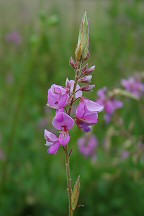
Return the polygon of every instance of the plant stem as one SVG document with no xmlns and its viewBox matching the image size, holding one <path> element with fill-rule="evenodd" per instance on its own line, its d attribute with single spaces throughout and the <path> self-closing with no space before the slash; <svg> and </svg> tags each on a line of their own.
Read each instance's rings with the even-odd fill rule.
<svg viewBox="0 0 144 216">
<path fill-rule="evenodd" d="M 72 186 L 71 182 L 70 167 L 70 158 L 68 149 L 68 145 L 64 148 L 65 152 L 66 168 L 67 184 L 68 195 L 69 203 L 69 216 L 73 216 L 74 210 L 73 212 L 71 199 L 72 193 Z M 78 83 L 79 75 L 81 71 L 81 63 L 79 64 L 79 68 L 76 72 L 75 79 L 75 81 L 73 89 L 71 101 L 69 109 L 67 113 L 68 113 L 69 116 L 71 113 L 72 108 L 74 101 L 76 89 L 77 83 Z"/>
<path fill-rule="evenodd" d="M 66 168 L 67 182 L 68 197 L 69 199 L 69 216 L 73 216 L 73 212 L 71 202 L 72 188 L 71 183 L 70 168 L 70 160 L 68 152 L 68 146 L 65 147 L 65 152 L 66 164 Z"/>
</svg>

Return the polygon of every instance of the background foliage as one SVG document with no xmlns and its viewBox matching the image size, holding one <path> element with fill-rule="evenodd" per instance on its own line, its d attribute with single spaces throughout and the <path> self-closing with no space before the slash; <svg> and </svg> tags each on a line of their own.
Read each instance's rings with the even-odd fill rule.
<svg viewBox="0 0 144 216">
<path fill-rule="evenodd" d="M 3 157 L 0 161 L 0 216 L 39 216 L 61 216 L 67 215 L 68 210 L 64 161 L 64 154 L 62 148 L 57 156 L 51 156 L 47 154 L 47 149 L 44 145 L 43 128 L 51 129 L 51 121 L 54 115 L 50 109 L 46 108 L 48 88 L 54 83 L 64 85 L 66 77 L 74 78 L 73 70 L 69 65 L 69 57 L 73 56 L 77 40 L 79 25 L 83 12 L 86 10 L 90 20 L 90 48 L 91 54 L 90 65 L 96 64 L 96 70 L 93 76 L 93 82 L 96 86 L 96 90 L 106 85 L 111 88 L 120 85 L 120 80 L 127 77 L 137 71 L 142 71 L 144 67 L 144 30 L 143 26 L 144 20 L 144 0 L 129 0 L 123 1 L 119 0 L 85 1 L 65 1 L 61 0 L 57 1 L 4 1 L 0 0 L 0 11 L 2 18 L 0 22 L 0 57 L 1 61 L 0 78 L 0 148 L 3 152 Z M 143 171 L 144 165 L 143 152 L 140 160 L 135 153 L 139 145 L 135 140 L 144 133 L 144 99 L 140 101 L 134 101 L 130 99 L 123 99 L 125 105 L 123 109 L 117 112 L 115 119 L 123 119 L 122 131 L 128 131 L 134 142 L 123 134 L 115 133 L 122 127 L 113 121 L 108 125 L 104 123 L 103 112 L 100 116 L 99 121 L 95 128 L 94 132 L 99 140 L 99 144 L 96 155 L 96 161 L 85 159 L 78 150 L 77 139 L 83 135 L 78 129 L 74 128 L 71 134 L 72 138 L 71 145 L 73 149 L 71 160 L 72 177 L 74 181 L 80 173 L 81 179 L 81 187 L 80 202 L 86 206 L 77 210 L 76 214 L 86 216 L 144 216 L 144 175 Z M 7 40 L 7 35 L 14 31 L 18 33 L 22 43 L 18 44 Z M 126 159 L 122 158 L 121 153 L 126 149 L 131 152 L 130 157 Z M 91 99 L 96 100 L 96 91 L 92 91 Z M 105 141 L 109 141 L 108 151 L 104 148 Z M 124 143 L 130 140 L 129 147 Z M 133 123 L 133 130 L 129 129 Z"/>
</svg>

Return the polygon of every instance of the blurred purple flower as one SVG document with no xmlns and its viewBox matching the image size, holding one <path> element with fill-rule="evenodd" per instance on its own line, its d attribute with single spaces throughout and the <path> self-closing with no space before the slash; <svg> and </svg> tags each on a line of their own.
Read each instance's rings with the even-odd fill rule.
<svg viewBox="0 0 144 216">
<path fill-rule="evenodd" d="M 16 45 L 20 45 L 22 41 L 21 37 L 19 33 L 15 31 L 11 32 L 6 35 L 6 41 L 10 43 L 12 43 Z"/>
<path fill-rule="evenodd" d="M 139 99 L 140 99 L 140 97 L 144 96 L 144 85 L 138 78 L 134 77 L 130 77 L 130 78 L 126 80 L 127 79 L 123 79 L 121 82 L 122 86 L 129 92 L 131 93 Z"/>
<path fill-rule="evenodd" d="M 91 132 L 90 134 L 88 133 L 86 134 L 85 135 L 85 136 L 79 139 L 78 142 L 78 146 L 81 153 L 86 157 L 94 157 L 98 143 L 97 139 L 95 135 L 91 135 Z"/>
<path fill-rule="evenodd" d="M 103 110 L 103 106 L 100 105 L 90 100 L 85 98 L 81 98 L 80 104 L 79 105 L 76 111 L 76 122 L 78 127 L 85 132 L 87 132 L 91 131 L 90 125 L 91 126 L 97 123 L 98 121 L 98 113 L 102 111 Z"/>
<path fill-rule="evenodd" d="M 129 156 L 129 152 L 127 151 L 123 151 L 121 157 L 122 155 L 122 159 L 127 159 Z"/>
<path fill-rule="evenodd" d="M 67 89 L 61 86 L 55 84 L 54 83 L 48 91 L 48 104 L 51 108 L 58 109 L 64 108 L 68 103 L 69 94 L 68 93 Z"/>
<path fill-rule="evenodd" d="M 107 94 L 107 88 L 105 87 L 101 89 L 100 89 L 97 94 L 99 98 L 95 101 L 98 103 L 104 106 L 104 109 L 106 113 L 105 115 L 105 119 L 107 123 L 109 123 L 111 119 L 111 117 L 116 110 L 121 108 L 123 107 L 123 103 L 121 101 L 117 100 L 113 97 L 109 97 Z"/>
</svg>

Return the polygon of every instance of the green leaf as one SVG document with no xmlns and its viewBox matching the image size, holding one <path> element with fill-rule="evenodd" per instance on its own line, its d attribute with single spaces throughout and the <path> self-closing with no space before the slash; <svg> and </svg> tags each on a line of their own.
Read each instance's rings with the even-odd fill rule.
<svg viewBox="0 0 144 216">
<path fill-rule="evenodd" d="M 76 183 L 75 183 L 71 198 L 72 206 L 72 210 L 74 211 L 76 209 L 78 202 L 80 191 L 80 176 L 78 176 Z"/>
</svg>

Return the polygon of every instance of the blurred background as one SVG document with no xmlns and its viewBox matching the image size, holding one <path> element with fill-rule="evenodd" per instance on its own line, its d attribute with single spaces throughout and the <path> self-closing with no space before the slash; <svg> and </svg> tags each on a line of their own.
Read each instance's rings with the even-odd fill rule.
<svg viewBox="0 0 144 216">
<path fill-rule="evenodd" d="M 144 0 L 138 0 L 24 0 L 14 0 L 8 1 L 0 0 L 0 76 L 0 194 L 0 216 L 66 216 L 68 211 L 64 157 L 64 153 L 62 148 L 56 156 L 48 155 L 43 134 L 45 128 L 53 131 L 51 123 L 55 113 L 46 107 L 47 99 L 47 91 L 53 83 L 61 85 L 65 84 L 66 77 L 73 80 L 74 76 L 73 70 L 69 65 L 69 58 L 73 56 L 77 42 L 79 27 L 82 15 L 86 10 L 90 21 L 90 55 L 89 66 L 96 64 L 96 69 L 93 75 L 93 84 L 97 85 L 93 92 L 85 95 L 93 100 L 97 99 L 97 90 L 105 86 L 111 89 L 120 87 L 120 82 L 137 72 L 141 73 L 144 69 Z M 123 108 L 119 110 L 109 124 L 104 122 L 104 112 L 99 115 L 99 122 L 93 130 L 98 142 L 94 157 L 86 157 L 79 150 L 78 139 L 85 135 L 76 127 L 72 130 L 71 135 L 72 139 L 69 145 L 73 147 L 73 151 L 71 159 L 71 172 L 73 184 L 80 173 L 81 179 L 80 203 L 86 207 L 76 209 L 76 215 L 91 216 L 144 216 L 144 159 L 143 155 L 144 147 L 144 99 L 142 98 L 138 101 L 126 98 L 120 98 L 124 104 Z"/>
</svg>

